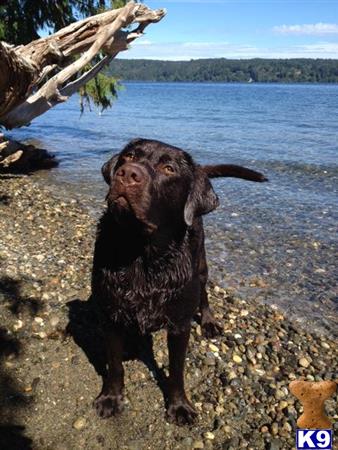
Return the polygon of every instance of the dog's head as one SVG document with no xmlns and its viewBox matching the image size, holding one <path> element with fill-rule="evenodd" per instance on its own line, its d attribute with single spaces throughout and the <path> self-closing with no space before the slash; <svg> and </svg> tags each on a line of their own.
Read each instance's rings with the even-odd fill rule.
<svg viewBox="0 0 338 450">
<path fill-rule="evenodd" d="M 208 213 L 218 206 L 218 199 L 205 172 L 195 164 L 190 155 L 180 149 L 155 140 L 135 139 L 128 144 L 120 153 L 112 157 L 102 168 L 102 173 L 109 186 L 109 191 L 107 197 L 108 207 L 117 219 L 131 220 L 135 219 L 145 225 L 146 231 L 151 232 L 162 226 L 185 223 L 187 226 L 191 226 L 195 217 Z"/>
</svg>

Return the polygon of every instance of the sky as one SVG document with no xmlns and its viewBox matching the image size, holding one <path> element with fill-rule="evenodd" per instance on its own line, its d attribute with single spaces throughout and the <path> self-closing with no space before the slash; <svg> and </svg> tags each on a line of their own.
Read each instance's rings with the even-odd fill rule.
<svg viewBox="0 0 338 450">
<path fill-rule="evenodd" d="M 139 59 L 186 60 L 202 58 L 214 58 L 218 57 L 233 58 L 331 58 L 338 59 L 338 0 L 210 0 L 169 0 L 158 1 L 144 0 L 151 9 L 166 8 L 167 14 L 161 22 L 149 25 L 145 31 L 145 35 L 133 43 L 130 50 L 120 54 L 118 58 Z"/>
</svg>

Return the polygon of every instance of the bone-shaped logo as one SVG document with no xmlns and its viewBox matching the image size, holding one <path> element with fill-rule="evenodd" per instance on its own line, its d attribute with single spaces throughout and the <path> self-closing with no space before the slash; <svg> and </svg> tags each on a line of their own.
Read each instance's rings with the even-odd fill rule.
<svg viewBox="0 0 338 450">
<path fill-rule="evenodd" d="M 297 421 L 297 426 L 302 429 L 327 429 L 332 428 L 332 423 L 326 415 L 324 407 L 325 401 L 333 395 L 336 390 L 337 386 L 336 382 L 332 381 L 327 381 L 313 382 L 296 380 L 289 383 L 289 388 L 293 395 L 299 399 L 303 406 L 303 413 Z"/>
</svg>

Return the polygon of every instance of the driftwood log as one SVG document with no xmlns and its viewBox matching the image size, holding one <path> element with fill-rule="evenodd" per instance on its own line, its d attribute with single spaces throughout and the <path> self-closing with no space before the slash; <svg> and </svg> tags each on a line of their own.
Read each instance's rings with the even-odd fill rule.
<svg viewBox="0 0 338 450">
<path fill-rule="evenodd" d="M 29 124 L 33 119 L 41 115 L 57 104 L 65 101 L 82 86 L 98 74 L 101 69 L 109 64 L 112 59 L 121 51 L 128 49 L 128 45 L 142 34 L 148 24 L 160 21 L 165 14 L 165 9 L 152 10 L 143 4 L 129 2 L 124 7 L 99 14 L 74 23 L 62 29 L 50 36 L 33 41 L 27 45 L 14 47 L 0 41 L 0 124 L 8 129 Z M 82 69 L 93 61 L 98 55 L 102 55 L 101 59 L 88 70 L 78 76 Z M 122 30 L 135 23 L 139 24 L 134 30 Z"/>
<path fill-rule="evenodd" d="M 36 40 L 26 45 L 14 46 L 0 41 L 0 126 L 10 129 L 27 125 L 35 118 L 43 114 L 56 105 L 65 101 L 95 76 L 116 57 L 119 52 L 127 50 L 130 43 L 143 34 L 145 28 L 150 24 L 160 21 L 165 15 L 165 9 L 151 10 L 148 6 L 131 1 L 121 8 L 105 12 L 74 23 L 47 37 Z M 37 161 L 41 163 L 45 155 L 47 165 L 53 161 L 46 151 L 34 154 L 33 147 L 0 139 L 0 171 L 16 170 L 30 171 Z M 132 24 L 136 24 L 131 30 Z"/>
<path fill-rule="evenodd" d="M 36 170 L 47 169 L 57 166 L 58 163 L 54 156 L 50 154 L 47 150 L 38 148 L 31 144 L 25 144 L 12 140 L 6 140 L 0 133 L 0 173 L 4 173 L 8 172 L 15 173 L 29 173 Z"/>
</svg>

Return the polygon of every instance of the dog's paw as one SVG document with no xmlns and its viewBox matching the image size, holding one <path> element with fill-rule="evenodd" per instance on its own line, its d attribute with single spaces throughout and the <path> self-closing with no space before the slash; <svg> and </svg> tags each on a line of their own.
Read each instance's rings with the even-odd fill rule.
<svg viewBox="0 0 338 450">
<path fill-rule="evenodd" d="M 183 398 L 176 401 L 168 405 L 167 416 L 169 421 L 176 424 L 180 426 L 192 424 L 195 420 L 197 416 L 197 412 L 192 404 L 188 400 Z"/>
<path fill-rule="evenodd" d="M 204 321 L 202 321 L 201 326 L 202 331 L 204 336 L 208 338 L 213 338 L 217 336 L 222 334 L 222 327 L 218 324 L 214 318 L 212 318 L 212 319 Z"/>
<path fill-rule="evenodd" d="M 99 417 L 103 418 L 107 418 L 118 414 L 122 412 L 123 408 L 123 399 L 122 395 L 101 394 L 94 400 L 94 406 Z"/>
</svg>

